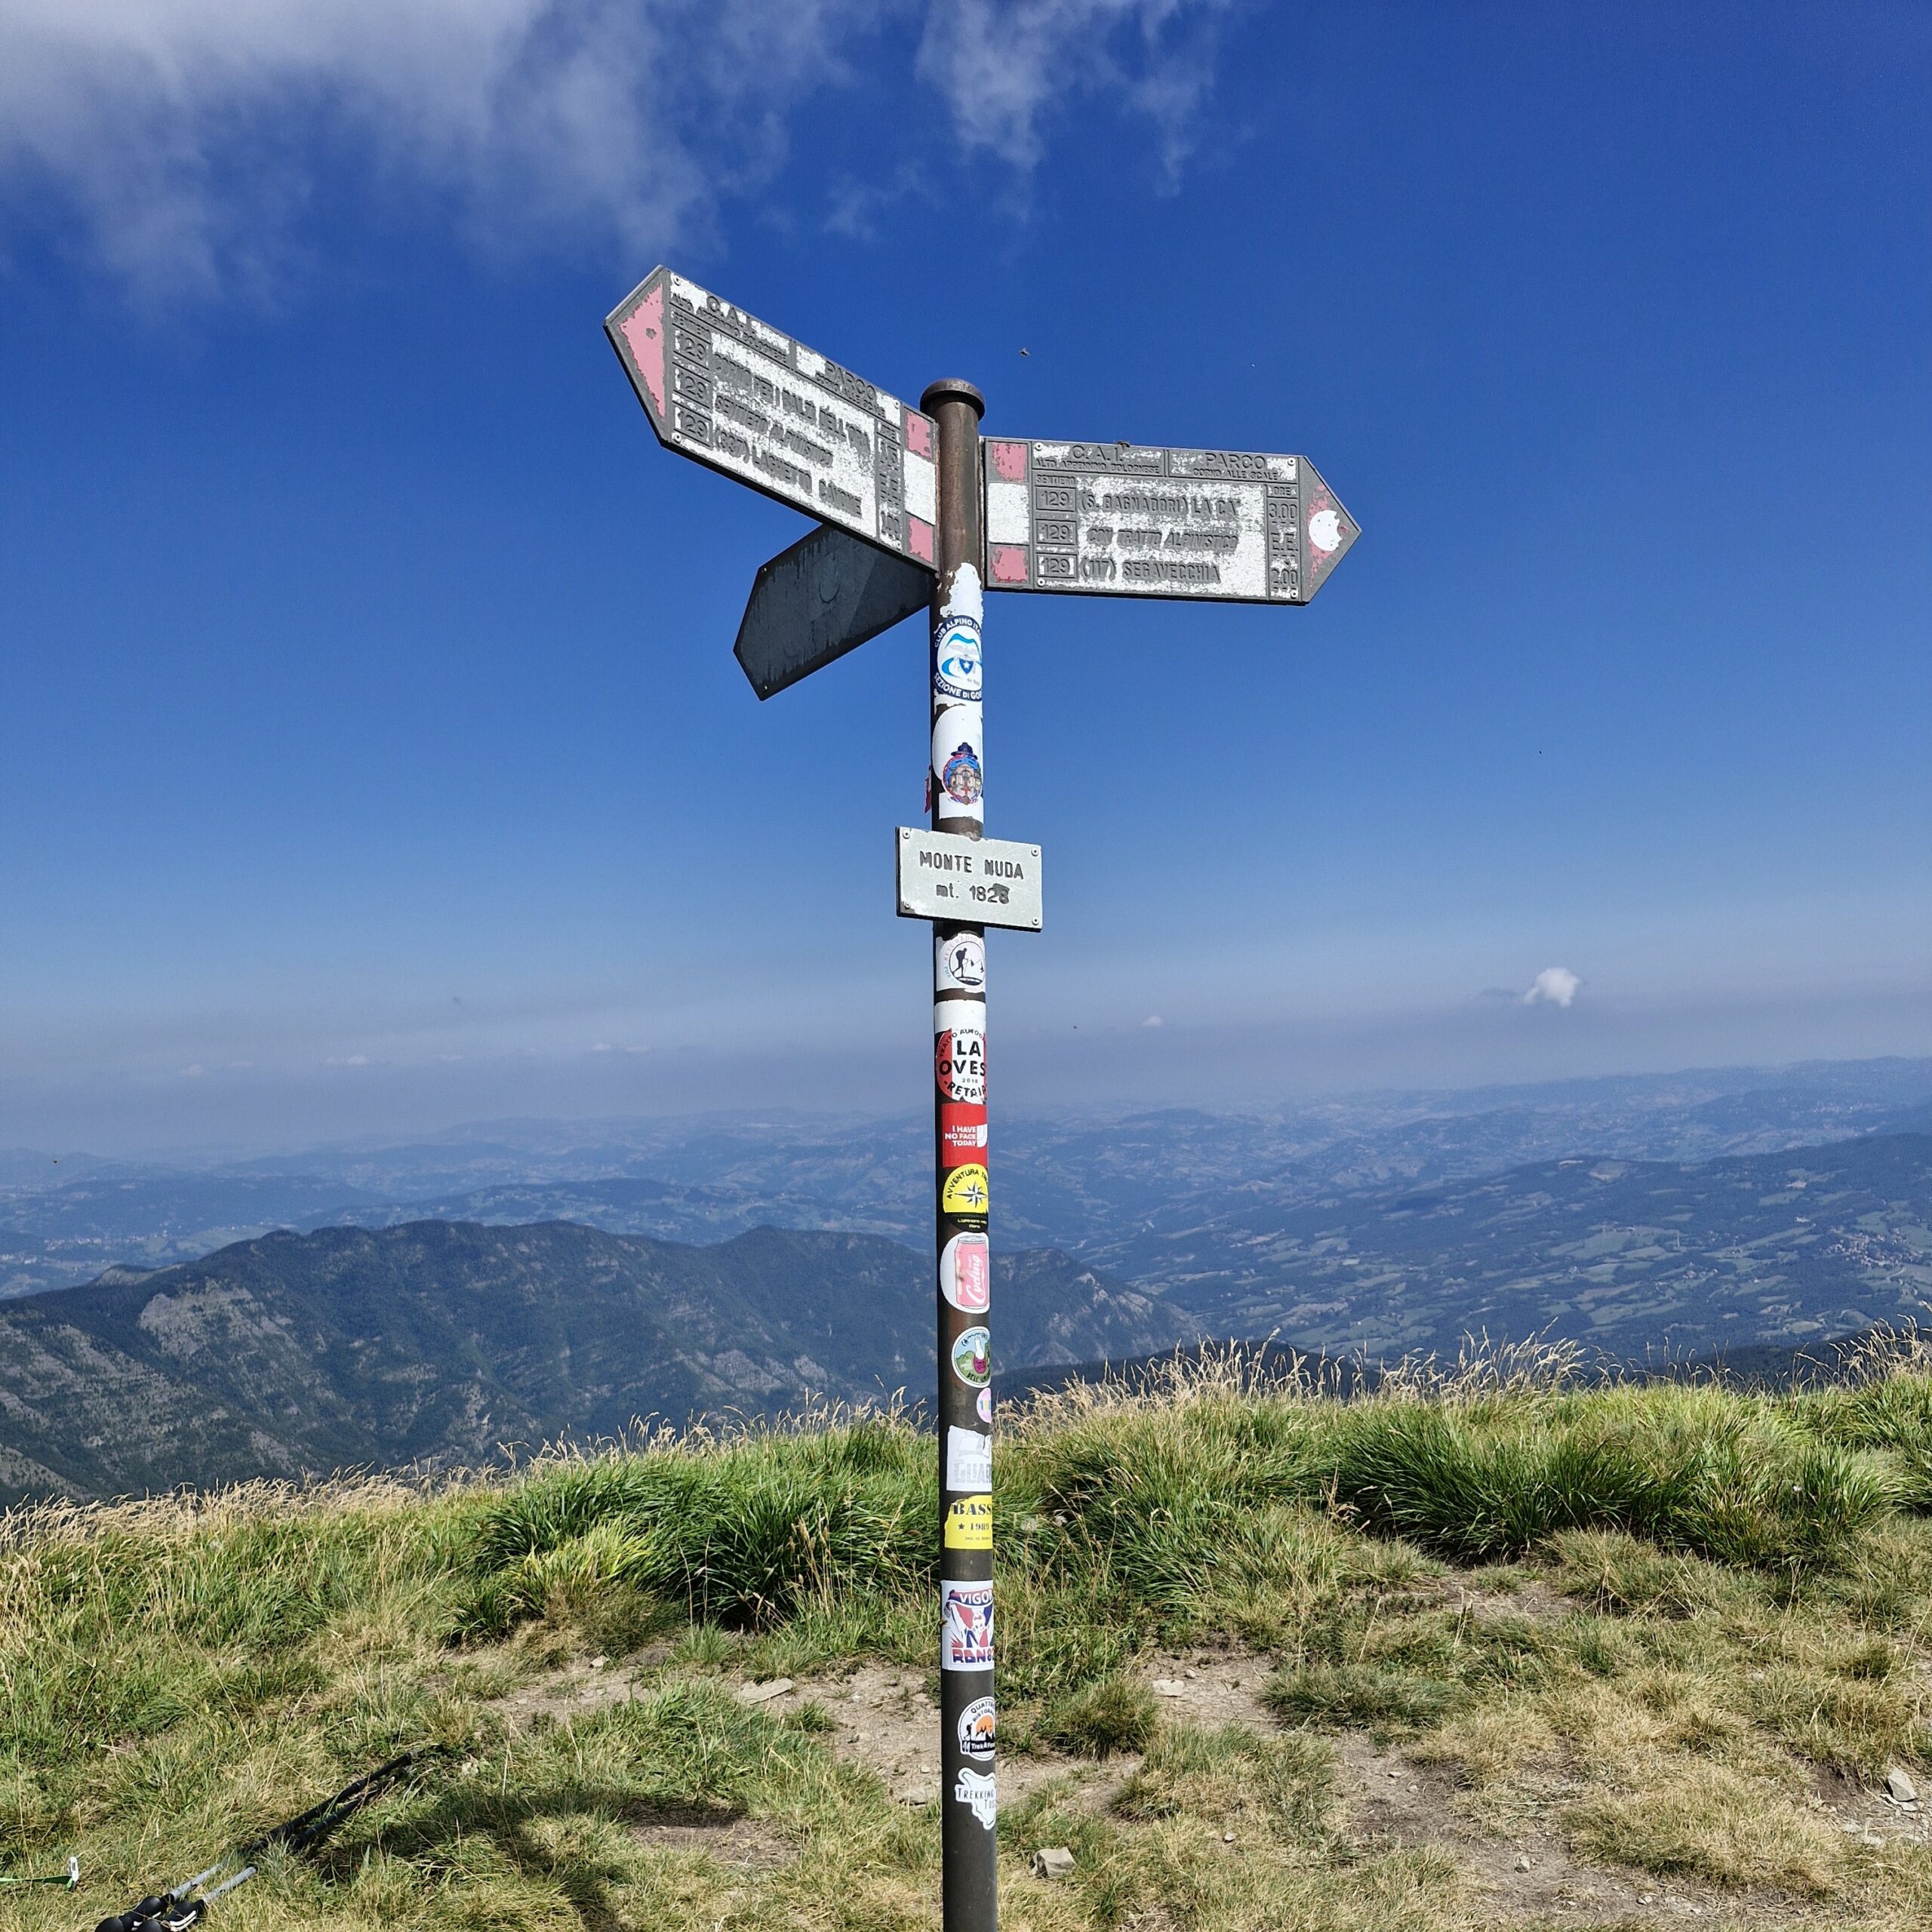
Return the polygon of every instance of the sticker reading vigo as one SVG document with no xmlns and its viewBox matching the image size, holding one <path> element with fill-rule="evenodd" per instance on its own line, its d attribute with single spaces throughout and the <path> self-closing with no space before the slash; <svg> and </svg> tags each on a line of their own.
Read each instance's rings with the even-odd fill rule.
<svg viewBox="0 0 1932 1932">
<path fill-rule="evenodd" d="M 990 1581 L 942 1580 L 940 1586 L 943 1632 L 941 1663 L 943 1669 L 957 1671 L 992 1669 L 994 1663 L 994 1587 Z"/>
<path fill-rule="evenodd" d="M 1359 533 L 1305 457 L 1103 444 L 988 439 L 984 444 L 988 588 L 1305 604 Z"/>
<path fill-rule="evenodd" d="M 931 570 L 935 561 L 937 429 L 933 420 L 798 342 L 660 266 L 608 317 L 605 328 L 663 445 Z"/>
</svg>

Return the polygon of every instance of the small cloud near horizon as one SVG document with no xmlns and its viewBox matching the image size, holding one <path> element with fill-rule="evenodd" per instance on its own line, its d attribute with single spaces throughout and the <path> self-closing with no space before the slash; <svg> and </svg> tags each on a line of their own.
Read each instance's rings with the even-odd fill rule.
<svg viewBox="0 0 1932 1932">
<path fill-rule="evenodd" d="M 1578 975 L 1566 968 L 1553 966 L 1542 970 L 1527 992 L 1522 995 L 1521 1003 L 1524 1005 L 1549 1004 L 1567 1009 L 1571 1005 L 1584 983 Z"/>
<path fill-rule="evenodd" d="M 1164 1024 L 1164 1017 L 1157 1014 L 1149 1014 L 1141 1023 L 1143 1029 L 1162 1027 Z"/>
</svg>

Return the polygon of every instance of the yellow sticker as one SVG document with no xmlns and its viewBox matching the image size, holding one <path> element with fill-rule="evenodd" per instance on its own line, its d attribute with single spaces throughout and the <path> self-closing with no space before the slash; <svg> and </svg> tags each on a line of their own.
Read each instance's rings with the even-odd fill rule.
<svg viewBox="0 0 1932 1932">
<path fill-rule="evenodd" d="M 989 1494 L 961 1497 L 950 1506 L 945 1521 L 943 1540 L 945 1547 L 953 1549 L 990 1551 L 992 1547 L 992 1500 Z"/>
<path fill-rule="evenodd" d="M 984 1216 L 989 1212 L 989 1191 L 988 1172 L 984 1166 L 974 1163 L 949 1170 L 942 1194 L 942 1210 L 949 1214 L 968 1217 Z"/>
</svg>

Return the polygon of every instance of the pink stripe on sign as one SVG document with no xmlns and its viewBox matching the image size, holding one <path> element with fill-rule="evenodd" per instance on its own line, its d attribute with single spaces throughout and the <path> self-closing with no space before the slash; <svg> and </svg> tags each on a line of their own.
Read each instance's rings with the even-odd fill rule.
<svg viewBox="0 0 1932 1932">
<path fill-rule="evenodd" d="M 931 423 L 929 420 L 909 409 L 905 413 L 906 447 L 909 453 L 931 460 L 934 457 Z"/>
<path fill-rule="evenodd" d="M 989 547 L 989 563 L 992 581 L 1001 583 L 1025 583 L 1029 578 L 1029 562 L 1028 546 L 996 544 Z"/>
<path fill-rule="evenodd" d="M 909 514 L 907 518 L 909 549 L 914 556 L 928 564 L 934 563 L 935 553 L 934 525 Z"/>
<path fill-rule="evenodd" d="M 995 441 L 989 444 L 995 472 L 1001 479 L 1011 481 L 1024 481 L 1026 475 L 1026 447 L 1024 443 Z"/>
<path fill-rule="evenodd" d="M 661 417 L 665 412 L 665 348 L 663 329 L 663 285 L 660 282 L 643 298 L 620 328 L 642 378 L 654 411 Z"/>
</svg>

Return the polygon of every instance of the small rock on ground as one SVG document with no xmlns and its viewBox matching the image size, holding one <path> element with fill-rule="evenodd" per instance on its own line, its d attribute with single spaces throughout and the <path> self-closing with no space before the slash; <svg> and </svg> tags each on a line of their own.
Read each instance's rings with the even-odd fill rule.
<svg viewBox="0 0 1932 1932">
<path fill-rule="evenodd" d="M 1032 1854 L 1031 1865 L 1034 1876 L 1047 1880 L 1061 1880 L 1070 1876 L 1075 1868 L 1075 1858 L 1070 1849 L 1063 1847 L 1037 1848 Z"/>
</svg>

